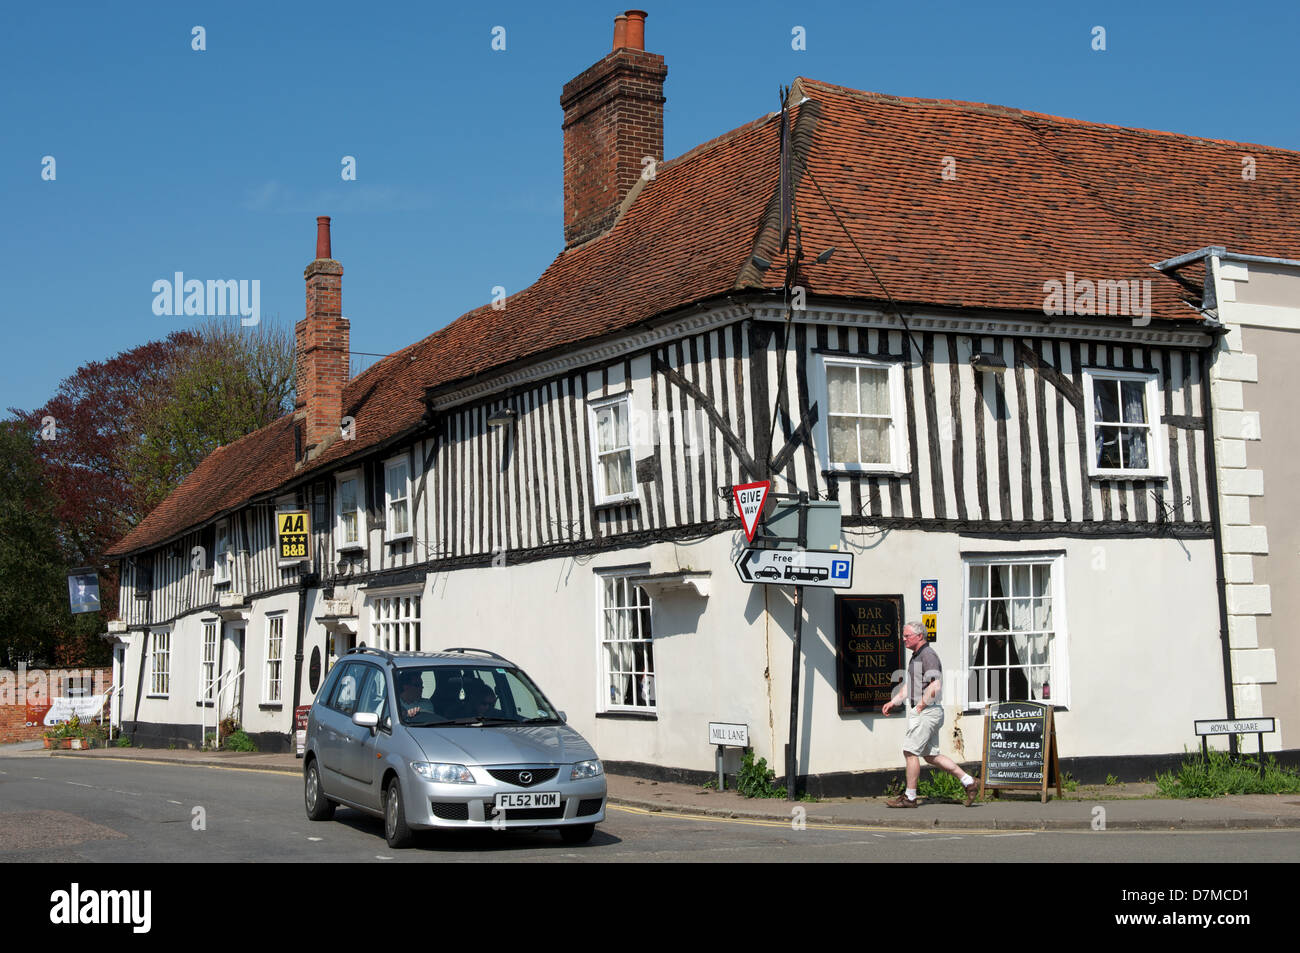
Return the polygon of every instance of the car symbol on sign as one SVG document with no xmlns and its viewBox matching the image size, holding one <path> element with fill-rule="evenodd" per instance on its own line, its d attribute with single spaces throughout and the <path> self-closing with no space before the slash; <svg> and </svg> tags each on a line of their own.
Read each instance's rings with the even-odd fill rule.
<svg viewBox="0 0 1300 953">
<path fill-rule="evenodd" d="M 755 577 L 762 578 L 768 578 L 781 579 L 781 574 L 780 570 L 774 567 L 769 566 L 758 570 L 754 573 Z"/>
</svg>

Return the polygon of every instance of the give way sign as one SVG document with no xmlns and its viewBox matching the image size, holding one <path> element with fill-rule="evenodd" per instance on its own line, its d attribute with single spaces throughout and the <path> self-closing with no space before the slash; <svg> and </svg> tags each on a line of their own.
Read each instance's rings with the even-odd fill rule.
<svg viewBox="0 0 1300 953">
<path fill-rule="evenodd" d="M 770 481 L 758 482 L 733 486 L 733 493 L 737 507 L 740 513 L 744 530 L 748 541 L 752 542 L 756 529 L 759 515 L 762 511 L 770 486 Z"/>
</svg>

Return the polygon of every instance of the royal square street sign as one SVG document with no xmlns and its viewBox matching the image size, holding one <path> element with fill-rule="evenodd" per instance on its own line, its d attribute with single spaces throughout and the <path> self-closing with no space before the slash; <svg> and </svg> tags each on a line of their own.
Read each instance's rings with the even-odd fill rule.
<svg viewBox="0 0 1300 953">
<path fill-rule="evenodd" d="M 295 562 L 309 560 L 311 556 L 310 547 L 310 514 L 306 511 L 276 511 L 276 517 L 278 546 L 277 548 L 279 562 Z"/>
<path fill-rule="evenodd" d="M 831 551 L 783 550 L 767 549 L 745 549 L 734 564 L 743 582 L 754 584 L 766 584 L 807 585 L 832 588 L 848 588 L 852 585 L 853 565 L 853 554 Z"/>
</svg>

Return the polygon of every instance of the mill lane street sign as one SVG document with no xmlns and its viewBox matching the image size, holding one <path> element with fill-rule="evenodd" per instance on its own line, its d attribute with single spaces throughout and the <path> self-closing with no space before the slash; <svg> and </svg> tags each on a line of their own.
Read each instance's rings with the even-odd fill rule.
<svg viewBox="0 0 1300 953">
<path fill-rule="evenodd" d="M 803 585 L 833 588 L 851 588 L 853 571 L 853 554 L 844 552 L 761 549 L 745 549 L 734 564 L 742 581 L 752 584 L 770 584 Z"/>
</svg>

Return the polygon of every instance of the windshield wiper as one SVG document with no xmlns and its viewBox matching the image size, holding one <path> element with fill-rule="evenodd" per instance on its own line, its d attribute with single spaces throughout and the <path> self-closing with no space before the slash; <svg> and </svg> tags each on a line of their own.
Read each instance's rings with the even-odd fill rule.
<svg viewBox="0 0 1300 953">
<path fill-rule="evenodd" d="M 538 716 L 533 718 L 526 719 L 521 723 L 530 724 L 553 723 L 560 723 L 560 721 L 557 717 L 551 716 Z"/>
</svg>

